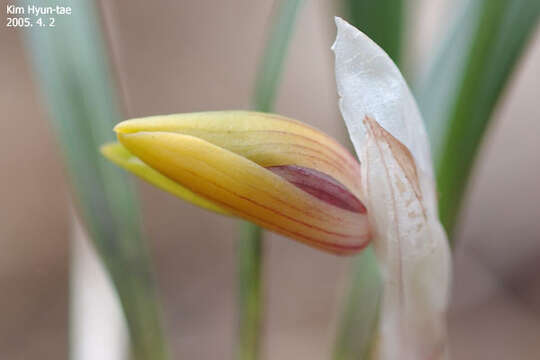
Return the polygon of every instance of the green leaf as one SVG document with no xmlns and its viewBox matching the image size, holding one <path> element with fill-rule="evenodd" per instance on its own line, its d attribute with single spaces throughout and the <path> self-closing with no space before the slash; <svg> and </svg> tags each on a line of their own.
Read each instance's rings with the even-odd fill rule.
<svg viewBox="0 0 540 360">
<path fill-rule="evenodd" d="M 304 0 L 281 0 L 276 2 L 273 18 L 273 22 L 261 60 L 256 79 L 252 106 L 255 110 L 263 112 L 270 112 L 273 108 L 278 86 L 281 78 L 283 64 L 285 59 L 297 16 Z"/>
<path fill-rule="evenodd" d="M 354 360 L 369 359 L 371 350 L 374 344 L 378 321 L 378 316 L 382 290 L 382 284 L 374 252 L 371 246 L 353 260 L 353 270 L 349 287 L 344 300 L 343 309 L 333 350 L 333 359 L 338 360 Z M 404 25 L 404 5 L 402 0 L 344 0 L 346 12 L 344 18 L 367 35 L 386 51 L 391 58 L 398 64 L 400 60 Z"/>
<path fill-rule="evenodd" d="M 238 308 L 238 321 L 236 355 L 236 360 L 255 360 L 259 356 L 262 316 L 263 312 L 262 303 L 262 272 L 263 254 L 262 231 L 257 225 L 247 222 L 242 222 L 241 235 L 237 245 L 238 287 L 237 298 Z M 276 3 L 273 18 L 273 22 L 260 64 L 255 83 L 253 99 L 253 108 L 258 111 L 268 112 L 272 110 L 282 72 L 283 65 L 298 13 L 304 1 L 300 0 L 281 0 Z"/>
<path fill-rule="evenodd" d="M 402 40 L 404 37 L 404 7 L 403 0 L 379 0 L 375 1 L 365 0 L 344 0 L 345 14 L 344 19 L 369 36 L 375 42 L 384 49 L 394 62 L 399 63 L 401 55 Z"/>
<path fill-rule="evenodd" d="M 242 222 L 240 230 L 240 237 L 237 244 L 237 262 L 238 284 L 237 291 L 238 323 L 237 334 L 236 359 L 241 360 L 253 360 L 257 359 L 259 355 L 261 331 L 263 312 L 262 299 L 263 301 L 262 288 L 263 250 L 262 233 L 262 229 L 256 225 L 248 222 Z"/>
<path fill-rule="evenodd" d="M 468 3 L 440 50 L 426 79 L 418 92 L 418 99 L 431 139 L 437 175 L 438 191 L 440 195 L 439 209 L 442 222 L 449 234 L 454 230 L 463 196 L 477 152 L 496 105 L 527 42 L 534 30 L 540 14 L 540 2 L 535 0 L 473 0 Z"/>
<path fill-rule="evenodd" d="M 377 265 L 377 261 L 372 247 L 370 246 L 365 250 L 354 260 L 351 285 L 346 295 L 346 301 L 342 315 L 341 313 L 340 325 L 337 336 L 337 341 L 334 348 L 333 358 L 337 360 L 360 359 L 369 359 L 376 337 L 376 332 L 379 316 L 379 309 L 382 292 L 381 280 Z"/>
<path fill-rule="evenodd" d="M 108 67 L 106 53 L 98 25 L 98 15 L 93 2 L 84 0 L 74 0 L 69 3 L 73 10 L 72 15 L 57 18 L 56 27 L 46 28 L 32 28 L 25 34 L 28 41 L 28 56 L 32 63 L 62 149 L 78 210 L 86 226 L 90 236 L 112 279 L 120 299 L 127 321 L 135 359 L 167 359 L 167 353 L 160 322 L 160 310 L 156 298 L 150 262 L 146 244 L 141 234 L 138 207 L 133 187 L 120 170 L 105 160 L 98 151 L 100 145 L 113 139 L 112 126 L 121 119 Z M 57 1 L 48 0 L 40 2 L 40 6 L 57 6 Z"/>
</svg>

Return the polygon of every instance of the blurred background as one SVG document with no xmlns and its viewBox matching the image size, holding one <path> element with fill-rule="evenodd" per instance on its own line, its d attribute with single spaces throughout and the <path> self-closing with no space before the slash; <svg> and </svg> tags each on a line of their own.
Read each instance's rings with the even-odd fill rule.
<svg viewBox="0 0 540 360">
<path fill-rule="evenodd" d="M 540 112 L 537 105 L 540 92 L 540 33 L 537 29 L 502 98 L 476 163 L 457 234 L 450 325 L 451 347 L 454 359 L 540 359 L 540 234 L 540 165 Z M 2 198 L 0 229 L 0 353 L 1 359 L 66 359 L 68 355 L 68 280 L 70 235 L 72 231 L 70 192 L 59 151 L 29 64 L 25 55 L 21 31 L 3 27 L 0 33 L 0 107 L 5 111 L 0 124 L 0 186 Z M 207 110 L 247 108 L 272 9 L 272 1 L 166 1 L 121 0 L 101 2 L 103 21 L 126 117 Z M 237 222 L 210 213 L 183 202 L 140 181 L 145 231 L 149 238 L 161 298 L 163 302 L 166 331 L 175 358 L 228 359 L 232 355 L 235 302 L 234 232 Z M 349 260 L 324 254 L 273 234 L 266 234 L 265 303 L 266 307 L 263 349 L 263 359 L 329 359 L 342 291 L 346 283 Z M 276 112 L 310 123 L 345 142 L 345 131 L 338 111 L 331 48 L 335 33 L 333 19 L 335 4 L 321 0 L 307 1 L 299 17 L 278 94 Z M 406 72 L 411 78 L 419 74 L 455 11 L 455 2 L 448 0 L 414 0 L 407 2 L 408 22 Z M 10 2 L 0 1 L 3 9 Z"/>
</svg>

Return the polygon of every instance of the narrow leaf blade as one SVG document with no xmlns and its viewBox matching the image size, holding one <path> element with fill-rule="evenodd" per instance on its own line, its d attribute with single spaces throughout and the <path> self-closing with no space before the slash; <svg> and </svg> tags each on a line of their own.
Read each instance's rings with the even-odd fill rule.
<svg viewBox="0 0 540 360">
<path fill-rule="evenodd" d="M 540 13 L 540 2 L 532 0 L 505 1 L 501 0 L 483 0 L 481 1 L 469 1 L 460 18 L 438 54 L 430 73 L 418 92 L 419 105 L 425 117 L 429 133 L 432 137 L 440 199 L 439 203 L 441 219 L 450 235 L 456 224 L 463 196 L 476 155 L 496 105 L 501 96 L 513 70 L 536 26 Z"/>
<path fill-rule="evenodd" d="M 121 117 L 108 69 L 106 51 L 99 32 L 96 10 L 92 1 L 74 0 L 70 4 L 73 10 L 72 15 L 59 18 L 54 28 L 40 29 L 35 27 L 26 33 L 28 42 L 28 55 L 37 75 L 37 79 L 49 109 L 51 118 L 61 146 L 72 186 L 77 207 L 93 242 L 110 274 L 119 296 L 126 317 L 131 338 L 134 356 L 138 359 L 166 359 L 166 348 L 160 322 L 160 312 L 155 293 L 149 256 L 139 225 L 138 205 L 132 185 L 119 169 L 105 160 L 99 152 L 100 145 L 114 139 L 112 127 Z M 39 4 L 45 6 L 56 6 L 56 1 L 48 0 Z"/>
</svg>

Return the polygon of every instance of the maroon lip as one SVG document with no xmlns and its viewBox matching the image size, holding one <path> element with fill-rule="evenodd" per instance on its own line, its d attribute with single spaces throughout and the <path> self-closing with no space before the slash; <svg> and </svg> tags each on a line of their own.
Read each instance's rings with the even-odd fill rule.
<svg viewBox="0 0 540 360">
<path fill-rule="evenodd" d="M 339 182 L 328 175 L 313 169 L 292 165 L 284 165 L 280 166 L 275 166 L 267 167 L 267 169 L 280 176 L 304 191 L 327 203 L 345 210 L 357 213 L 366 213 L 366 209 L 362 202 L 357 198 L 344 186 Z"/>
</svg>

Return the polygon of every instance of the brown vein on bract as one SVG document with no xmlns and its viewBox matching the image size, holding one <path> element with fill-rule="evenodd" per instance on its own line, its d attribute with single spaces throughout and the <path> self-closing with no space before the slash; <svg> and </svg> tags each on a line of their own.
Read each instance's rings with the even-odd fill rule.
<svg viewBox="0 0 540 360">
<path fill-rule="evenodd" d="M 426 210 L 423 204 L 423 199 L 420 186 L 417 168 L 413 155 L 407 147 L 382 127 L 374 120 L 367 116 L 366 119 L 371 124 L 374 136 L 381 138 L 387 143 L 394 157 L 404 174 L 407 180 L 412 187 L 421 208 L 423 216 L 427 221 L 427 215 Z"/>
<path fill-rule="evenodd" d="M 363 121 L 369 134 L 373 137 L 375 145 L 380 155 L 382 163 L 386 173 L 390 189 L 394 220 L 393 222 L 397 237 L 398 257 L 398 281 L 399 305 L 398 313 L 400 332 L 400 338 L 403 331 L 402 316 L 402 312 L 404 297 L 403 272 L 400 229 L 397 219 L 397 208 L 394 191 L 390 174 L 383 152 L 378 141 L 379 137 L 376 136 L 382 133 L 376 131 L 380 126 L 377 122 L 370 117 L 366 116 Z"/>
</svg>

